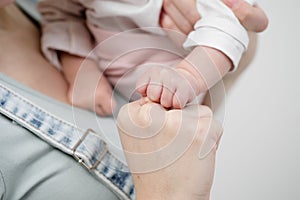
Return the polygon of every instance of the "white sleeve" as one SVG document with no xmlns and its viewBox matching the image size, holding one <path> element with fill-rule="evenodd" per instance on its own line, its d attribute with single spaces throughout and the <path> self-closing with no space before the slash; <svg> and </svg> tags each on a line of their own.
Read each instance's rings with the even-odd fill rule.
<svg viewBox="0 0 300 200">
<path fill-rule="evenodd" d="M 221 0 L 197 0 L 197 8 L 202 18 L 195 24 L 194 29 L 196 29 L 189 34 L 187 39 L 184 44 L 184 48 L 189 50 L 196 46 L 206 46 L 214 48 L 219 50 L 223 53 L 230 58 L 234 66 L 234 70 L 236 69 L 243 54 L 246 50 L 248 46 L 249 41 L 248 34 L 246 30 L 241 24 L 230 8 L 225 5 Z M 250 4 L 254 4 L 254 0 L 247 0 Z"/>
</svg>

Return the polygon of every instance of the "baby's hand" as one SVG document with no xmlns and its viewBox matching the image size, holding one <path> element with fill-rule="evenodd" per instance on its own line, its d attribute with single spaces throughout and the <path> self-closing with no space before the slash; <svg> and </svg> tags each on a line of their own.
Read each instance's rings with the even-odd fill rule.
<svg viewBox="0 0 300 200">
<path fill-rule="evenodd" d="M 166 108 L 183 108 L 188 103 L 201 93 L 205 92 L 223 78 L 224 75 L 228 72 L 232 65 L 232 64 L 229 58 L 221 52 L 213 48 L 200 46 L 197 46 L 191 51 L 189 55 L 178 64 L 175 69 L 167 67 L 159 67 L 161 66 L 154 67 L 147 71 L 137 82 L 137 91 L 151 100 L 159 103 Z"/>
<path fill-rule="evenodd" d="M 199 88 L 197 81 L 191 73 L 183 69 L 175 69 L 167 67 L 155 66 L 148 70 L 137 82 L 137 90 L 141 95 L 146 96 L 152 101 L 160 103 L 163 107 L 168 108 L 175 108 L 180 109 L 184 107 L 187 103 L 191 101 L 200 93 Z"/>
</svg>

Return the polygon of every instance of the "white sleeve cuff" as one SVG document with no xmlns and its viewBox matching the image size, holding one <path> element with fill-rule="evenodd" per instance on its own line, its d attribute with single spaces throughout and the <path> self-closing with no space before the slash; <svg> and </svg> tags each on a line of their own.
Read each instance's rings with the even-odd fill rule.
<svg viewBox="0 0 300 200">
<path fill-rule="evenodd" d="M 214 48 L 220 51 L 230 58 L 234 66 L 233 71 L 237 68 L 242 55 L 246 50 L 248 46 L 249 40 L 248 34 L 245 28 L 241 25 L 239 21 L 230 8 L 225 5 L 222 1 L 218 0 L 197 0 L 197 9 L 201 15 L 202 18 L 196 23 L 194 27 L 194 31 L 189 34 L 187 39 L 184 44 L 184 48 L 189 49 L 193 47 L 201 45 Z"/>
<path fill-rule="evenodd" d="M 240 42 L 234 38 L 230 35 L 220 30 L 215 29 L 215 28 L 208 27 L 202 28 L 192 32 L 189 34 L 187 39 L 183 45 L 184 49 L 190 50 L 196 46 L 205 46 L 214 48 L 220 51 L 230 58 L 234 66 L 232 67 L 234 67 L 232 71 L 236 70 L 243 53 L 246 49 L 246 47 Z"/>
</svg>

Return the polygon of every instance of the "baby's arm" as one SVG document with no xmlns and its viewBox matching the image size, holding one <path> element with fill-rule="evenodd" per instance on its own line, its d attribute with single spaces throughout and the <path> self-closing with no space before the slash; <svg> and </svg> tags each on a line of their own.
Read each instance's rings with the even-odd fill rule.
<svg viewBox="0 0 300 200">
<path fill-rule="evenodd" d="M 195 97 L 204 92 L 221 80 L 226 73 L 232 68 L 232 61 L 220 51 L 209 47 L 199 46 L 194 48 L 190 54 L 183 60 L 179 63 L 175 69 L 168 67 L 153 67 L 140 78 L 137 83 L 137 91 L 146 96 L 153 101 L 158 102 L 163 106 L 167 108 L 183 108 L 188 102 L 192 101 Z"/>
<path fill-rule="evenodd" d="M 197 0 L 197 9 L 201 16 L 201 18 L 194 26 L 194 31 L 190 32 L 187 39 L 183 45 L 187 49 L 192 49 L 197 46 L 205 46 L 213 48 L 219 50 L 231 60 L 233 64 L 232 70 L 236 69 L 243 54 L 246 50 L 248 46 L 249 40 L 248 34 L 246 29 L 242 25 L 239 20 L 234 14 L 232 10 L 228 7 L 220 0 L 212 0 L 208 1 L 204 0 Z M 245 0 L 251 4 L 254 4 L 254 0 Z"/>
<path fill-rule="evenodd" d="M 213 86 L 223 78 L 229 71 L 233 66 L 231 61 L 225 54 L 218 50 L 210 47 L 200 46 L 196 46 L 192 51 L 185 59 L 180 62 L 176 69 L 184 70 L 185 72 L 190 74 L 194 78 L 199 88 L 195 91 L 196 95 L 205 92 Z"/>
<path fill-rule="evenodd" d="M 246 29 L 240 23 L 231 10 L 219 0 L 203 1 L 205 0 L 197 0 L 197 8 L 202 18 L 195 24 L 195 30 L 190 33 L 184 45 L 188 49 L 193 49 L 189 56 L 178 65 L 174 72 L 164 73 L 163 74 L 155 72 L 155 70 L 146 73 L 138 83 L 138 90 L 142 95 L 147 96 L 152 100 L 160 103 L 166 107 L 182 108 L 196 96 L 205 91 L 218 82 L 230 70 L 235 70 L 241 57 L 248 45 L 249 40 Z M 169 90 L 168 95 L 164 95 L 164 90 Z M 171 74 L 173 76 L 170 81 Z M 165 102 L 167 98 L 169 102 Z M 165 70 L 172 71 L 166 68 Z"/>
</svg>

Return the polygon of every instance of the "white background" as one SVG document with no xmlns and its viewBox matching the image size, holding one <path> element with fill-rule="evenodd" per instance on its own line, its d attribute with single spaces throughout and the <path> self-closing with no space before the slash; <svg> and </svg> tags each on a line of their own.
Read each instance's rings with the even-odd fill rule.
<svg viewBox="0 0 300 200">
<path fill-rule="evenodd" d="M 255 57 L 247 68 L 238 78 L 227 93 L 226 101 L 225 129 L 218 154 L 214 186 L 212 190 L 212 200 L 300 200 L 300 95 L 300 38 L 300 3 L 296 0 L 286 0 L 284 1 L 260 1 L 260 5 L 265 9 L 270 21 L 269 27 L 264 33 L 260 34 Z"/>
</svg>

